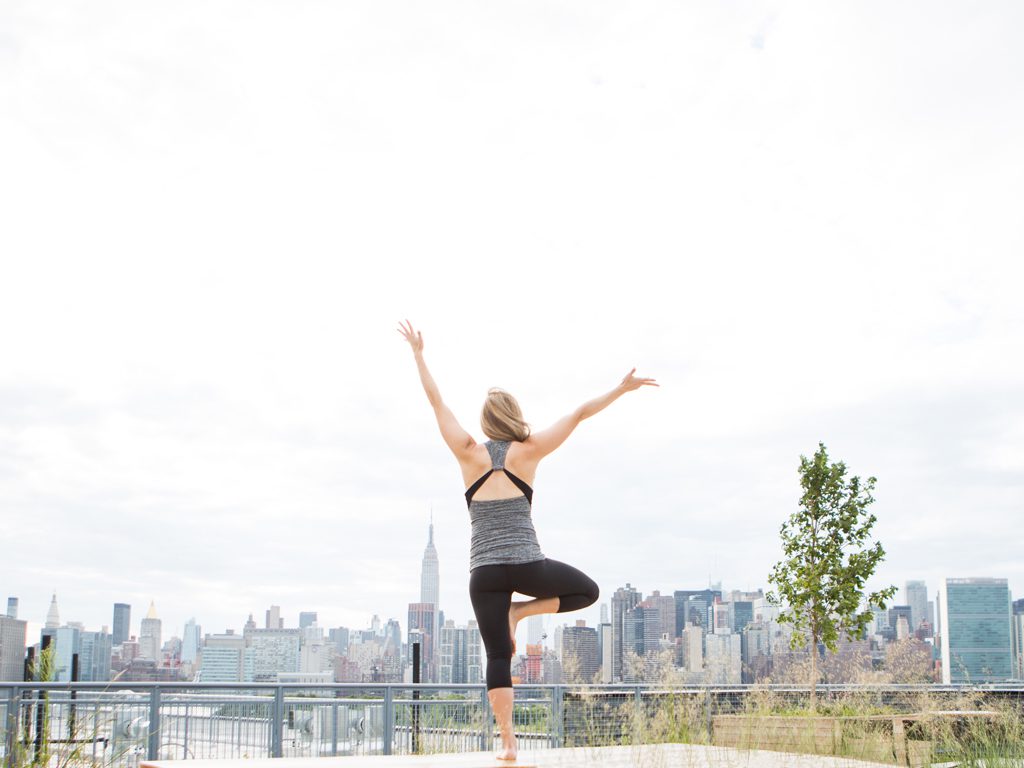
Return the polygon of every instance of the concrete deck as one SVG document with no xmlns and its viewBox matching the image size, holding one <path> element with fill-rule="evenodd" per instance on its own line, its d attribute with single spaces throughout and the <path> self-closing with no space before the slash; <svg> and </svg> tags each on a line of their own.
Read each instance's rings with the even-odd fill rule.
<svg viewBox="0 0 1024 768">
<path fill-rule="evenodd" d="M 845 758 L 814 755 L 802 755 L 765 751 L 749 751 L 718 747 L 678 744 L 596 747 L 543 750 L 520 754 L 519 760 L 513 763 L 497 760 L 492 753 L 478 752 L 470 753 L 403 756 L 355 756 L 320 758 L 292 758 L 227 760 L 141 761 L 142 768 L 529 768 L 583 768 L 589 766 L 601 766 L 605 768 L 894 768 L 889 765 Z"/>
</svg>

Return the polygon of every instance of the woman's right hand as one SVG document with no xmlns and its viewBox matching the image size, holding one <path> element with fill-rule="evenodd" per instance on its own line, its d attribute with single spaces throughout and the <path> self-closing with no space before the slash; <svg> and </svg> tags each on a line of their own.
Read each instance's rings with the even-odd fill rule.
<svg viewBox="0 0 1024 768">
<path fill-rule="evenodd" d="M 414 331 L 410 321 L 406 320 L 404 322 L 400 322 L 400 326 L 398 330 L 410 345 L 414 353 L 422 352 L 423 348 L 423 342 L 422 333 Z"/>
</svg>

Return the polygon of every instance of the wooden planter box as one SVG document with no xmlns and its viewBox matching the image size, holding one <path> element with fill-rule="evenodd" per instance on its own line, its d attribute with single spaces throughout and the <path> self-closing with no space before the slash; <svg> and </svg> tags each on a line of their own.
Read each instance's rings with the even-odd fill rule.
<svg viewBox="0 0 1024 768">
<path fill-rule="evenodd" d="M 899 717 L 885 716 L 843 717 L 728 715 L 713 716 L 712 743 L 719 746 L 848 757 L 866 760 L 913 766 L 924 766 L 930 764 L 931 742 L 906 740 Z"/>
</svg>

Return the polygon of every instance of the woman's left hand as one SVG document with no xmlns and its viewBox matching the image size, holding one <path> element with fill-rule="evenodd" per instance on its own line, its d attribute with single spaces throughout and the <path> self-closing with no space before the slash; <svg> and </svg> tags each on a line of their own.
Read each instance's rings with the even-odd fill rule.
<svg viewBox="0 0 1024 768">
<path fill-rule="evenodd" d="M 620 385 L 624 391 L 632 391 L 644 386 L 659 386 L 653 378 L 643 378 L 633 376 L 637 368 L 633 368 L 623 379 Z"/>
</svg>

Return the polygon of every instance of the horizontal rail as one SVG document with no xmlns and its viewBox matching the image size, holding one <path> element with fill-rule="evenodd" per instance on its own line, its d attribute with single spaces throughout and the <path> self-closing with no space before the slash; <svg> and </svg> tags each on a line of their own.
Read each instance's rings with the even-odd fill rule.
<svg viewBox="0 0 1024 768">
<path fill-rule="evenodd" d="M 485 690 L 485 684 L 387 683 L 370 683 L 214 682 L 72 682 L 0 681 L 0 690 L 65 691 L 120 691 L 147 692 L 156 689 L 163 691 L 200 691 L 213 690 L 274 692 L 278 690 L 384 691 L 391 690 L 460 692 Z M 654 684 L 608 684 L 555 685 L 551 684 L 519 684 L 517 690 L 615 691 L 634 692 L 638 689 L 645 693 L 699 693 L 707 691 L 718 693 L 747 693 L 751 691 L 806 692 L 810 690 L 809 686 L 788 684 L 696 685 L 669 686 Z M 940 684 L 817 684 L 817 691 L 959 692 L 976 691 L 1024 692 L 1024 682 L 1018 683 Z"/>
</svg>

